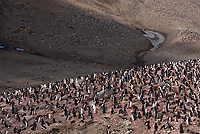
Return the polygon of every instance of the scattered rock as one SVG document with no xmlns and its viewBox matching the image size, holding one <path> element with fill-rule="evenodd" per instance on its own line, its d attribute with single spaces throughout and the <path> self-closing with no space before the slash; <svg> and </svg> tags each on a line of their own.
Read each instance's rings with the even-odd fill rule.
<svg viewBox="0 0 200 134">
<path fill-rule="evenodd" d="M 75 58 L 77 56 L 75 55 L 71 55 L 71 58 Z"/>
<path fill-rule="evenodd" d="M 53 37 L 53 35 L 54 34 L 51 33 L 47 34 L 49 37 Z"/>
<path fill-rule="evenodd" d="M 35 32 L 29 28 L 28 27 L 25 31 L 26 34 L 30 34 Z"/>
<path fill-rule="evenodd" d="M 8 105 L 6 104 L 2 103 L 4 104 L 0 104 L 0 107 L 6 107 Z"/>
<path fill-rule="evenodd" d="M 24 6 L 24 4 L 21 4 L 21 8 L 25 7 Z"/>
<path fill-rule="evenodd" d="M 15 28 L 17 29 L 13 30 L 13 33 L 19 33 L 21 31 L 20 28 Z"/>
<path fill-rule="evenodd" d="M 25 38 L 21 37 L 18 37 L 19 40 L 23 40 Z"/>
<path fill-rule="evenodd" d="M 31 116 L 33 115 L 28 115 L 23 117 L 27 118 L 25 119 L 29 121 L 30 120 L 35 117 Z"/>
<path fill-rule="evenodd" d="M 80 41 L 81 40 L 77 39 L 73 42 L 78 43 L 80 43 Z"/>
<path fill-rule="evenodd" d="M 71 25 L 68 25 L 68 28 L 75 29 L 77 28 Z"/>
<path fill-rule="evenodd" d="M 16 120 L 16 119 L 14 115 L 10 117 L 12 118 L 9 119 L 9 123 L 11 123 L 11 124 L 15 122 Z"/>
<path fill-rule="evenodd" d="M 113 94 L 113 90 L 111 89 L 106 89 L 104 90 L 103 90 L 100 92 L 99 93 L 97 96 L 97 98 L 102 99 L 105 97 L 109 96 L 109 95 Z"/>
<path fill-rule="evenodd" d="M 31 54 L 33 54 L 35 52 L 34 49 L 29 46 L 27 47 L 25 47 L 24 52 Z"/>
<path fill-rule="evenodd" d="M 157 84 L 160 86 L 161 87 L 165 86 L 165 82 L 161 82 Z"/>
</svg>

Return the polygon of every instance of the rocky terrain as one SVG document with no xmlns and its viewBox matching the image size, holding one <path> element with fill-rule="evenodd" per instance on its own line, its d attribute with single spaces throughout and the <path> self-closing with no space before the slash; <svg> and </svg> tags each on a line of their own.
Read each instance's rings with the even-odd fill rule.
<svg viewBox="0 0 200 134">
<path fill-rule="evenodd" d="M 103 16 L 97 12 L 91 11 L 85 11 L 65 1 L 41 1 L 45 5 L 45 9 L 40 2 L 30 1 L 2 1 L 1 2 L 1 45 L 5 47 L 6 52 L 1 48 L 1 59 L 11 62 L 18 61 L 14 57 L 10 57 L 10 55 L 15 55 L 26 62 L 30 62 L 23 58 L 23 56 L 38 59 L 42 58 L 41 62 L 37 64 L 37 61 L 31 60 L 32 64 L 36 64 L 45 70 L 49 71 L 48 74 L 36 72 L 35 76 L 22 80 L 26 83 L 29 82 L 31 86 L 31 81 L 40 75 L 43 75 L 40 77 L 49 77 L 49 74 L 53 74 L 50 70 L 55 70 L 51 64 L 57 64 L 56 62 L 50 59 L 54 59 L 67 65 L 71 63 L 81 63 L 83 68 L 72 71 L 68 71 L 65 75 L 59 77 L 67 77 L 85 75 L 103 71 L 101 65 L 106 69 L 108 65 L 112 68 L 129 68 L 134 64 L 138 64 L 138 58 L 137 56 L 140 51 L 148 50 L 151 46 L 149 42 L 137 31 L 119 23 L 106 16 Z M 16 63 L 14 73 L 10 72 L 12 76 L 31 73 L 37 68 L 21 63 Z M 10 84 L 7 84 L 6 80 L 10 78 L 2 74 L 1 81 L 3 87 L 8 88 L 13 86 Z M 1 62 L 1 66 L 3 69 L 12 70 L 9 63 L 5 62 Z M 87 65 L 90 64 L 95 64 L 94 68 L 100 71 L 91 72 Z M 14 52 L 15 48 L 22 48 L 26 54 Z M 21 87 L 19 81 L 13 79 L 8 81 L 16 82 L 13 85 L 18 85 L 15 87 Z M 23 68 L 27 68 L 30 70 L 18 71 Z M 89 70 L 81 73 L 84 70 Z M 48 65 L 48 68 L 44 67 Z M 75 74 L 76 71 L 78 75 Z M 27 55 L 32 54 L 34 55 Z"/>
<path fill-rule="evenodd" d="M 178 60 L 199 58 L 199 17 L 199 1 L 184 1 L 142 0 L 131 1 L 121 0 L 116 1 L 98 0 L 70 0 L 30 1 L 18 0 L 20 1 L 6 0 L 1 0 L 0 5 L 0 16 L 1 20 L 0 27 L 1 59 L 0 66 L 2 71 L 0 80 L 1 90 L 12 88 L 24 87 L 24 83 L 29 86 L 46 82 L 52 82 L 64 77 L 69 78 L 95 73 L 100 73 L 104 69 L 113 70 L 121 68 L 131 68 L 133 65 L 150 64 L 161 62 L 176 61 Z M 140 53 L 151 49 L 152 47 L 149 41 L 143 37 L 139 29 L 144 29 L 156 31 L 162 33 L 166 36 L 166 42 L 158 49 L 149 53 L 143 58 L 143 62 L 140 61 Z M 30 61 L 37 66 L 37 67 L 29 65 Z M 20 51 L 15 51 L 17 48 L 22 49 L 23 53 Z M 43 73 L 36 71 L 39 67 Z M 66 73 L 57 73 L 62 70 Z M 73 69 L 78 64 L 81 66 Z M 19 59 L 25 62 L 18 62 Z M 68 66 L 68 69 L 62 66 Z M 12 63 L 15 63 L 13 67 Z"/>
<path fill-rule="evenodd" d="M 200 59 L 199 31 L 200 11 L 200 2 L 195 0 L 136 0 L 132 1 L 122 0 L 20 0 L 16 1 L 12 0 L 0 0 L 0 71 L 0 91 L 6 91 L 1 93 L 1 121 L 2 133 L 11 132 L 16 127 L 16 131 L 35 133 L 42 133 L 43 126 L 33 128 L 34 125 L 27 127 L 26 124 L 21 124 L 21 126 L 12 126 L 13 122 L 19 122 L 23 119 L 25 111 L 20 111 L 25 102 L 36 97 L 42 97 L 46 88 L 48 88 L 54 97 L 64 91 L 63 82 L 61 79 L 65 78 L 68 80 L 95 74 L 100 74 L 103 72 L 114 72 L 120 69 L 136 69 L 142 67 L 147 70 L 153 63 L 157 68 L 158 63 L 163 63 L 172 68 L 171 62 L 179 61 L 176 65 L 186 70 L 191 73 L 186 66 L 195 64 L 194 68 L 195 76 L 198 75 L 198 62 L 193 63 L 183 63 L 181 60 Z M 125 104 L 131 105 L 122 101 L 120 97 L 122 93 L 127 96 L 126 92 L 134 94 L 137 99 L 138 94 L 131 91 L 128 84 L 121 83 L 122 89 L 118 92 L 109 94 L 107 98 L 103 97 L 101 104 L 107 103 L 106 108 L 109 112 L 105 114 L 94 113 L 94 119 L 88 120 L 84 122 L 75 118 L 75 127 L 73 120 L 69 121 L 62 114 L 64 107 L 55 107 L 60 109 L 54 118 L 61 114 L 61 119 L 64 118 L 68 121 L 62 123 L 53 121 L 51 127 L 54 122 L 59 124 L 59 128 L 55 127 L 49 129 L 47 123 L 42 125 L 46 127 L 44 133 L 93 133 L 97 132 L 104 133 L 107 131 L 115 133 L 119 130 L 123 133 L 148 133 L 159 132 L 166 133 L 171 132 L 175 133 L 180 132 L 183 127 L 183 132 L 200 132 L 197 128 L 198 124 L 198 108 L 192 111 L 192 117 L 189 108 L 198 105 L 198 100 L 194 102 L 193 97 L 197 99 L 198 89 L 192 86 L 195 79 L 186 78 L 192 82 L 185 86 L 186 91 L 179 93 L 178 88 L 183 77 L 178 80 L 171 80 L 171 84 L 166 84 L 164 91 L 159 91 L 158 95 L 167 91 L 164 96 L 158 99 L 158 103 L 166 103 L 174 108 L 174 103 L 169 100 L 165 102 L 166 94 L 177 94 L 176 99 L 179 100 L 184 96 L 189 97 L 189 105 L 186 98 L 185 102 L 186 108 L 181 106 L 178 110 L 180 113 L 180 123 L 175 123 L 177 116 L 176 109 L 169 117 L 169 111 L 165 111 L 166 116 L 171 119 L 163 119 L 167 126 L 163 127 L 167 130 L 161 130 L 161 126 L 155 127 L 155 124 L 164 126 L 162 123 L 147 117 L 142 117 L 135 120 L 131 116 L 133 111 L 127 109 L 127 115 L 120 115 L 120 108 L 113 111 L 119 114 L 110 115 L 111 109 L 114 104 L 111 102 L 113 95 L 123 102 L 122 108 L 125 112 Z M 159 32 L 165 36 L 165 42 L 153 51 L 148 51 L 153 48 L 150 41 L 143 36 L 143 30 Z M 35 123 L 39 126 L 41 122 L 35 120 L 39 115 L 36 111 L 30 120 L 31 124 Z M 147 87 L 144 83 L 139 86 L 133 84 L 137 92 L 141 91 L 141 87 L 148 91 L 150 87 Z M 45 83 L 59 86 L 59 91 L 55 91 L 49 87 L 42 87 Z M 38 102 L 31 100 L 28 111 L 35 109 Z M 157 76 L 159 81 L 150 86 L 155 87 L 154 95 L 158 89 L 163 88 L 158 84 L 161 78 Z M 64 98 L 71 95 L 74 102 L 76 94 L 74 90 L 70 91 L 72 93 L 67 92 Z M 172 77 L 180 77 L 177 73 L 177 67 L 173 64 L 174 73 L 171 72 Z M 17 110 L 11 114 L 6 105 L 12 106 Z M 88 98 L 85 102 L 90 103 L 94 98 L 90 92 Z M 133 101 L 139 110 L 141 110 L 140 103 L 141 100 Z M 4 126 L 5 122 L 13 127 L 9 130 Z M 98 95 L 103 90 L 100 86 L 95 94 Z M 65 84 L 74 89 L 72 82 Z M 58 99 L 50 104 L 53 108 Z M 173 91 L 168 91 L 170 86 L 175 88 Z M 80 92 L 87 94 L 84 87 Z M 69 109 L 70 116 L 72 116 L 73 109 Z M 135 111 L 135 106 L 127 108 Z M 65 127 L 66 123 L 71 123 L 67 129 Z M 107 85 L 113 77 L 109 76 Z M 153 105 L 154 101 L 150 98 L 149 102 Z M 40 100 L 41 105 L 49 105 L 45 103 Z M 97 81 L 97 85 L 102 85 L 101 81 Z M 99 105 L 98 109 L 102 109 L 103 105 Z M 147 128 L 141 131 L 145 124 Z M 21 94 L 25 91 L 28 96 Z M 47 118 L 42 113 L 42 118 Z M 47 119 L 48 123 L 53 120 Z M 11 94 L 16 97 L 12 99 Z M 162 79 L 165 83 L 167 79 Z M 10 121 L 11 116 L 14 121 Z M 151 111 L 147 106 L 148 112 Z M 38 94 L 33 92 L 37 90 Z M 77 106 L 78 109 L 83 106 Z M 151 126 L 148 130 L 148 124 Z M 119 78 L 124 81 L 123 77 Z M 180 65 L 180 61 L 184 65 Z M 183 76 L 187 77 L 187 73 Z M 29 90 L 32 86 L 33 90 Z M 90 90 L 94 90 L 92 86 Z M 170 127 L 172 123 L 174 127 Z"/>
<path fill-rule="evenodd" d="M 200 93 L 199 78 L 200 60 L 190 60 L 188 61 L 184 61 L 154 64 L 150 66 L 138 67 L 134 67 L 130 69 L 123 69 L 112 72 L 110 71 L 97 74 L 88 75 L 84 77 L 80 77 L 73 79 L 65 79 L 61 81 L 41 85 L 13 91 L 2 92 L 0 98 L 0 116 L 1 122 L 0 127 L 1 133 L 42 133 L 46 134 L 51 133 L 74 133 L 72 134 L 83 133 L 87 134 L 90 133 L 114 133 L 123 133 L 123 134 L 138 133 L 200 133 L 199 124 L 200 112 L 199 108 L 200 100 L 199 102 Z"/>
</svg>

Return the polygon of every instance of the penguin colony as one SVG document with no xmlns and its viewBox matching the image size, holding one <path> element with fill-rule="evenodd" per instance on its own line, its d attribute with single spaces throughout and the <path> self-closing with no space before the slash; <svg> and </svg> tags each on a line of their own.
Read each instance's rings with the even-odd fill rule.
<svg viewBox="0 0 200 134">
<path fill-rule="evenodd" d="M 0 130 L 2 134 L 15 133 L 25 133 L 42 129 L 49 129 L 57 124 L 68 124 L 83 123 L 88 120 L 94 120 L 101 117 L 107 120 L 111 120 L 114 114 L 126 122 L 133 123 L 138 120 L 142 122 L 147 132 L 154 133 L 174 132 L 185 133 L 189 132 L 198 133 L 200 130 L 199 126 L 200 112 L 199 106 L 200 88 L 199 82 L 200 74 L 200 60 L 196 60 L 182 61 L 175 62 L 152 64 L 154 65 L 139 67 L 134 67 L 131 69 L 118 70 L 114 72 L 110 72 L 90 75 L 73 79 L 65 79 L 58 82 L 41 85 L 36 87 L 24 88 L 19 90 L 2 92 L 0 96 Z M 107 126 L 107 133 L 117 133 L 111 126 Z M 134 128 L 129 128 L 129 132 L 134 132 Z"/>
</svg>

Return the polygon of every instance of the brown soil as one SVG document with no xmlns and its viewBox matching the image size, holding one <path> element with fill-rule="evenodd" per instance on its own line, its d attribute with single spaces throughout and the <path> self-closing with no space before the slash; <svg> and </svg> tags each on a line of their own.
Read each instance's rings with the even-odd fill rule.
<svg viewBox="0 0 200 134">
<path fill-rule="evenodd" d="M 76 77 L 76 72 L 83 72 L 78 74 L 82 75 L 103 71 L 102 68 L 111 67 L 111 70 L 118 68 L 129 68 L 133 65 L 141 64 L 138 55 L 142 52 L 151 49 L 150 42 L 142 36 L 138 29 L 147 29 L 157 31 L 163 33 L 166 37 L 166 42 L 157 50 L 147 53 L 143 60 L 145 65 L 154 63 L 188 59 L 199 58 L 199 42 L 198 38 L 199 24 L 199 2 L 186 0 L 182 1 L 146 0 L 137 0 L 133 2 L 124 0 L 113 1 L 101 0 L 72 0 L 66 1 L 62 0 L 38 1 L 37 2 L 29 0 L 10 1 L 2 0 L 0 3 L 1 7 L 0 40 L 1 44 L 7 47 L 6 52 L 1 51 L 1 58 L 9 62 L 1 62 L 1 67 L 5 71 L 0 73 L 1 89 L 5 90 L 9 87 L 13 88 L 22 87 L 19 83 L 28 83 L 24 86 L 30 86 L 34 84 L 44 83 L 40 80 L 31 83 L 32 67 L 29 63 L 29 67 L 24 63 L 16 62 L 19 57 L 23 62 L 23 57 L 36 59 L 40 56 L 43 60 L 37 63 L 37 60 L 32 60 L 32 64 L 40 68 L 48 61 L 47 68 L 53 67 L 49 64 L 57 64 L 53 59 L 57 59 L 57 62 L 68 64 L 68 62 L 73 63 L 81 62 L 84 67 L 73 71 L 68 71 L 64 77 Z M 19 68 L 23 69 L 28 67 L 27 74 L 20 75 L 17 70 L 11 63 L 15 63 L 15 66 L 22 66 Z M 46 68 L 43 67 L 42 77 L 56 76 L 53 72 L 44 73 Z M 27 54 L 17 52 L 13 52 L 13 47 L 23 48 Z M 103 67 L 94 66 L 94 72 L 87 68 L 87 64 L 99 64 Z M 63 74 L 58 73 L 56 80 L 63 78 Z M 192 32 L 192 36 L 189 36 L 187 31 Z M 19 78 L 25 79 L 22 82 Z M 37 54 L 36 56 L 29 54 Z"/>
<path fill-rule="evenodd" d="M 85 75 L 93 73 L 102 72 L 102 68 L 106 68 L 108 66 L 115 70 L 115 68 L 129 68 L 134 64 L 138 64 L 139 62 L 137 55 L 140 51 L 148 50 L 151 46 L 149 42 L 137 31 L 119 23 L 107 16 L 103 16 L 94 11 L 86 11 L 73 5 L 70 3 L 62 0 L 56 1 L 53 0 L 36 2 L 31 0 L 27 1 L 22 0 L 18 1 L 2 1 L 1 3 L 1 15 L 2 21 L 0 26 L 1 28 L 1 44 L 7 47 L 6 51 L 1 53 L 1 59 L 4 59 L 9 62 L 1 62 L 2 66 L 0 67 L 9 72 L 4 72 L 9 74 L 11 70 L 11 75 L 5 75 L 2 71 L 0 80 L 2 84 L 2 89 L 4 90 L 8 87 L 16 88 L 18 83 L 28 83 L 24 85 L 27 86 L 32 85 L 30 79 L 33 79 L 29 75 L 34 67 L 29 64 L 17 62 L 17 59 L 28 60 L 23 58 L 33 58 L 30 64 L 35 65 L 39 68 L 43 68 L 43 72 L 39 72 L 43 77 L 47 77 L 51 76 L 56 77 L 56 73 L 50 72 L 45 74 L 45 70 L 48 71 L 48 67 L 52 69 L 51 63 L 46 67 L 42 66 L 48 62 L 52 62 L 52 64 L 57 64 L 52 59 L 57 59 L 58 63 L 63 62 L 66 64 L 75 62 L 74 67 L 77 62 L 82 62 L 84 67 L 80 68 L 76 67 L 76 69 L 72 68 L 66 74 L 60 73 L 59 79 L 64 77 L 73 77 L 78 76 L 73 72 L 84 72 L 79 75 Z M 11 63 L 15 63 L 16 67 L 20 66 L 20 69 L 25 69 L 24 71 L 28 74 L 18 75 L 18 71 Z M 17 48 L 24 48 L 27 54 L 23 53 L 13 52 L 13 48 Z M 99 64 L 103 67 L 93 66 L 94 71 L 92 72 L 87 66 L 87 64 Z M 40 55 L 42 59 L 39 64 L 36 59 L 40 57 L 33 55 L 28 55 L 31 54 L 35 54 Z M 21 82 L 20 77 L 24 78 L 26 79 Z M 35 84 L 40 83 L 44 81 L 36 81 Z M 11 76 L 14 80 L 10 80 Z M 6 82 L 10 81 L 10 83 Z"/>
<path fill-rule="evenodd" d="M 133 1 L 121 0 L 39 0 L 35 1 L 31 0 L 0 0 L 0 43 L 7 48 L 0 50 L 0 91 L 9 90 L 14 90 L 18 88 L 28 87 L 45 83 L 59 81 L 65 78 L 83 76 L 96 73 L 111 71 L 122 68 L 130 68 L 134 65 L 154 64 L 155 63 L 200 58 L 199 32 L 200 10 L 200 2 L 195 0 L 137 0 Z M 146 29 L 159 32 L 164 34 L 166 38 L 165 43 L 161 45 L 158 49 L 150 52 L 145 55 L 141 63 L 140 58 L 141 52 L 148 50 L 152 47 L 149 41 L 141 35 L 138 29 Z M 102 122 L 97 121 L 89 125 L 86 132 L 95 133 L 94 131 L 98 130 L 104 134 L 107 126 L 99 127 Z M 70 125 L 70 132 L 76 130 L 80 130 L 79 126 L 74 126 L 74 130 Z M 16 48 L 23 48 L 25 52 L 16 51 Z M 91 129 L 96 125 L 97 128 L 93 130 Z"/>
</svg>

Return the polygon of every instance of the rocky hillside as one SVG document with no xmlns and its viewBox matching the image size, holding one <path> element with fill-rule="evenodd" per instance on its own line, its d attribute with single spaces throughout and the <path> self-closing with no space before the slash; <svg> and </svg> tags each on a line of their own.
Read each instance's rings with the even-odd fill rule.
<svg viewBox="0 0 200 134">
<path fill-rule="evenodd" d="M 98 12 L 90 10 L 85 10 L 69 2 L 60 0 L 37 1 L 27 0 L 11 1 L 2 0 L 0 4 L 1 8 L 0 39 L 1 46 L 6 49 L 0 49 L 1 65 L 2 72 L 1 73 L 0 83 L 2 89 L 21 87 L 24 87 L 24 83 L 28 86 L 41 83 L 59 80 L 60 78 L 67 77 L 71 77 L 90 74 L 105 71 L 109 66 L 111 69 L 118 68 L 129 68 L 134 64 L 139 64 L 139 59 L 138 55 L 141 51 L 145 51 L 151 48 L 149 41 L 144 38 L 136 29 L 126 26 L 114 20 L 108 16 L 105 16 Z M 21 50 L 24 52 L 17 51 L 15 50 Z M 88 67 L 89 64 L 92 67 Z"/>
<path fill-rule="evenodd" d="M 1 59 L 0 66 L 2 71 L 0 74 L 1 89 L 24 87 L 25 82 L 27 86 L 59 80 L 64 77 L 75 77 L 95 73 L 99 73 L 105 70 L 114 70 L 117 68 L 129 68 L 133 65 L 141 65 L 140 60 L 140 53 L 150 49 L 152 47 L 149 41 L 142 36 L 138 29 L 144 29 L 156 31 L 163 33 L 166 37 L 165 43 L 158 49 L 147 53 L 143 58 L 143 64 L 150 64 L 154 63 L 199 58 L 199 13 L 199 1 L 157 0 L 138 0 L 132 1 L 120 0 L 116 1 L 98 0 L 52 0 L 48 1 L 44 0 L 40 1 L 22 0 L 17 1 L 9 0 L 2 0 L 0 3 L 0 16 L 1 20 L 0 27 L 0 38 L 1 48 L 4 47 L 1 51 L 0 55 Z"/>
</svg>

